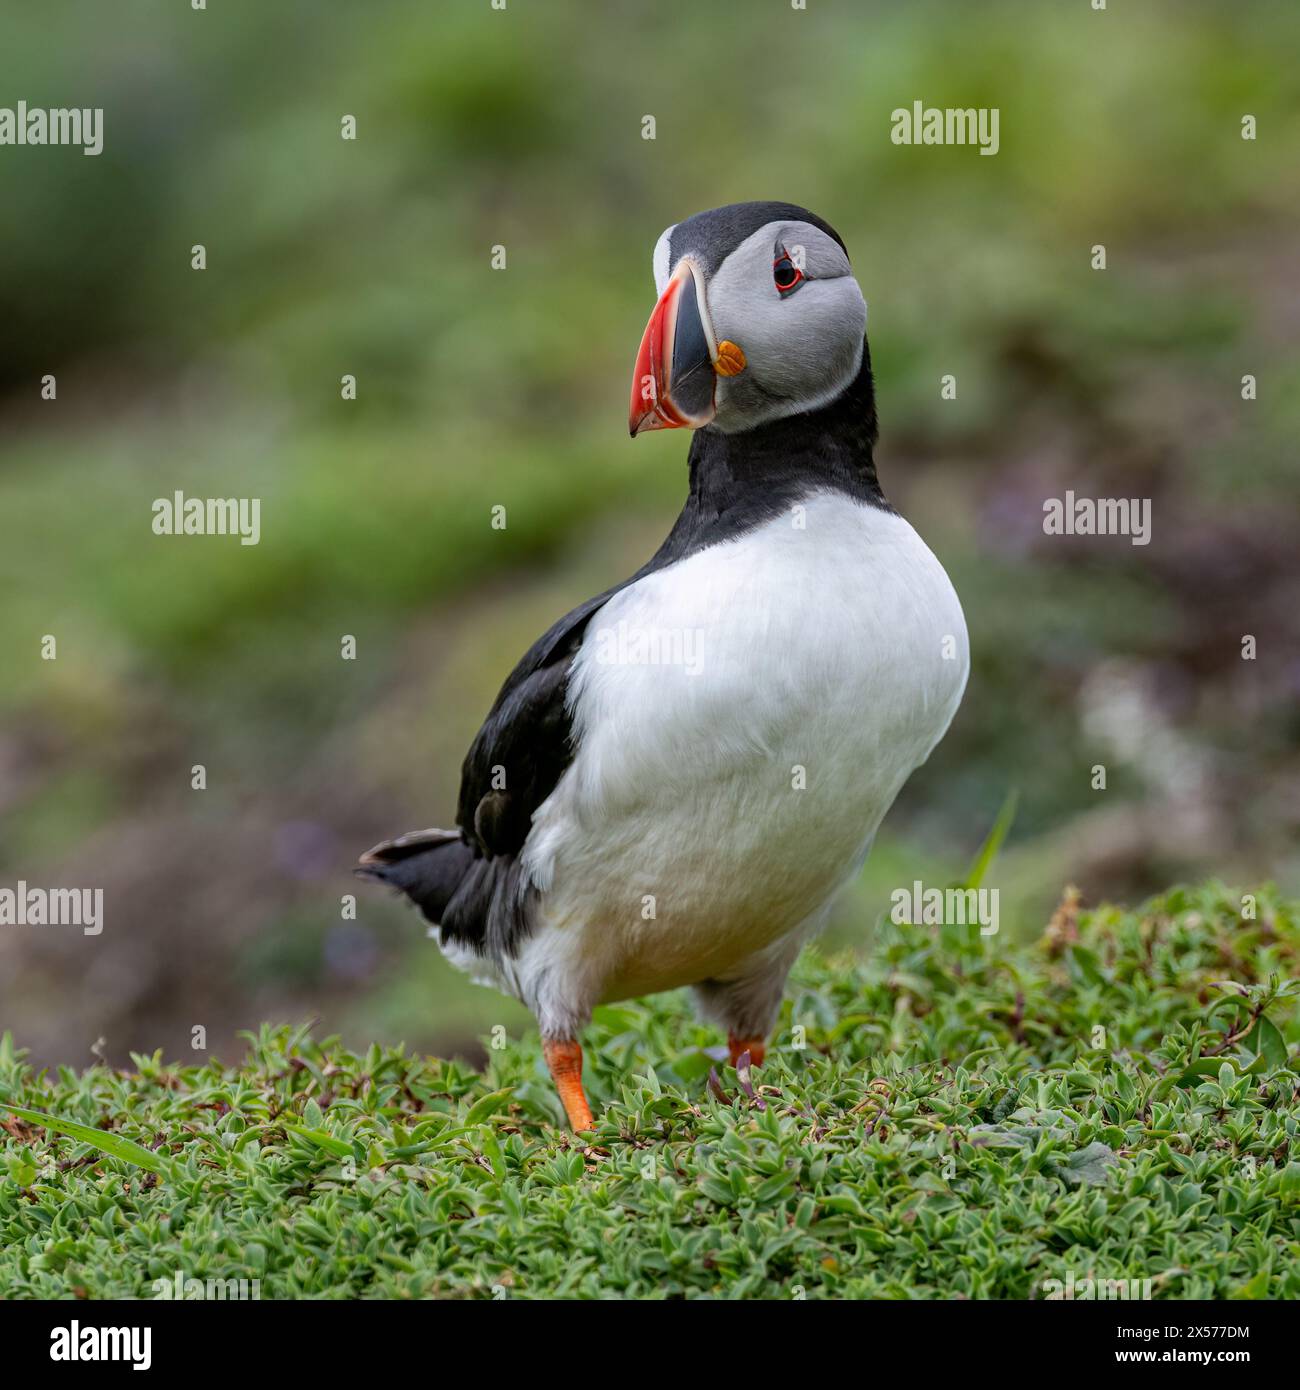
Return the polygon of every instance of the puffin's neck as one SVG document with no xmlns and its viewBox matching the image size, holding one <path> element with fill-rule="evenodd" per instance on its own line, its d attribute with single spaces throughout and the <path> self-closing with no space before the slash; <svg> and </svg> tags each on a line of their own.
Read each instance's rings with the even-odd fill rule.
<svg viewBox="0 0 1300 1390">
<path fill-rule="evenodd" d="M 864 340 L 862 364 L 855 379 L 834 401 L 815 411 L 785 417 L 733 435 L 709 428 L 696 431 L 689 454 L 690 494 L 686 512 L 697 511 L 697 521 L 725 516 L 729 510 L 774 515 L 814 490 L 831 489 L 881 507 L 890 507 L 878 483 L 872 450 L 878 433 L 869 350 Z"/>
</svg>

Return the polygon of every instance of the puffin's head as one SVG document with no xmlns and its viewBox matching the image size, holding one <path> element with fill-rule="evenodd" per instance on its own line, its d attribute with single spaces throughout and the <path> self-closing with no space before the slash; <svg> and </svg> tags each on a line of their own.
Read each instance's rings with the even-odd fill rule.
<svg viewBox="0 0 1300 1390">
<path fill-rule="evenodd" d="M 857 376 L 863 356 L 867 308 L 840 238 L 828 224 L 803 208 L 785 203 L 752 201 L 699 213 L 665 230 L 654 247 L 653 266 L 658 300 L 640 345 L 632 386 L 629 425 L 632 436 L 650 429 L 712 426 L 725 432 L 739 432 L 778 418 L 821 408 L 839 395 Z"/>
</svg>

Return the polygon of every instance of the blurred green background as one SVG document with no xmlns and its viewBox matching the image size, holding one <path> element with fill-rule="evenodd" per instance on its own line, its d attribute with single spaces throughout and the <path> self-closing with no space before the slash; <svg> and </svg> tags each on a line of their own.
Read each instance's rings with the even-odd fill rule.
<svg viewBox="0 0 1300 1390">
<path fill-rule="evenodd" d="M 647 558 L 681 505 L 686 437 L 626 438 L 631 362 L 653 301 L 650 253 L 662 228 L 699 209 L 755 197 L 807 204 L 842 232 L 870 307 L 885 489 L 942 558 L 965 604 L 975 663 L 953 730 L 903 794 L 832 930 L 837 941 L 865 942 L 893 887 L 961 873 L 1013 786 L 1020 813 L 995 871 L 1005 932 L 1036 933 L 1068 881 L 1090 899 L 1139 896 L 1183 875 L 1300 884 L 1300 595 L 1296 585 L 1300 403 L 1300 7 L 1261 3 L 865 3 L 759 0 L 743 5 L 377 0 L 362 4 L 69 0 L 0 17 L 0 104 L 103 106 L 105 152 L 0 147 L 0 883 L 103 886 L 107 926 L 98 939 L 64 928 L 0 928 L 0 1022 L 47 1063 L 154 1050 L 187 1056 L 194 1025 L 228 1056 L 236 1028 L 312 1015 L 356 1044 L 375 1038 L 473 1054 L 488 1025 L 523 1026 L 522 1012 L 450 972 L 407 909 L 349 878 L 356 854 L 387 834 L 450 821 L 463 751 L 516 656 L 553 618 Z M 175 492 L 262 498 L 262 544 L 152 535 L 151 501 Z M 1065 492 L 1153 499 L 1153 543 L 1043 536 L 1042 502 Z M 915 102 L 1000 109 L 1001 152 L 891 144 L 890 111 Z M 1258 375 L 1259 400 L 1241 400 L 1242 374 Z M 342 920 L 340 898 L 356 889 L 358 919 Z M 358 660 L 340 661 L 341 635 L 357 636 Z M 57 402 L 39 399 L 44 373 L 57 374 Z M 190 790 L 192 764 L 207 766 L 208 790 Z"/>
</svg>

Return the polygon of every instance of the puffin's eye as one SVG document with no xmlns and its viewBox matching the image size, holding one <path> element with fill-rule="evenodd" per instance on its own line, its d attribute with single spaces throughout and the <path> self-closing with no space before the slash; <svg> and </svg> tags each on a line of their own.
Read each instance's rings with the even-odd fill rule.
<svg viewBox="0 0 1300 1390">
<path fill-rule="evenodd" d="M 804 278 L 803 273 L 794 263 L 788 254 L 783 253 L 774 259 L 773 268 L 773 278 L 775 286 L 782 295 L 789 294 Z"/>
</svg>

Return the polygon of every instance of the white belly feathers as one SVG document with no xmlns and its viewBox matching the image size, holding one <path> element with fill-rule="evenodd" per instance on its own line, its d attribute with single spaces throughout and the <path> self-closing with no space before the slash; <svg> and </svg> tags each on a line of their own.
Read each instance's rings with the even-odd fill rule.
<svg viewBox="0 0 1300 1390">
<path fill-rule="evenodd" d="M 537 974 L 572 977 L 590 1004 L 717 977 L 819 914 L 861 863 L 880 821 L 908 776 L 942 737 L 958 705 L 969 670 L 967 636 L 960 604 L 942 567 L 909 524 L 896 515 L 829 491 L 747 534 L 704 550 L 624 588 L 591 620 L 568 687 L 577 750 L 575 760 L 537 812 L 521 857 L 539 892 L 534 928 L 506 982 L 527 996 Z"/>
</svg>

